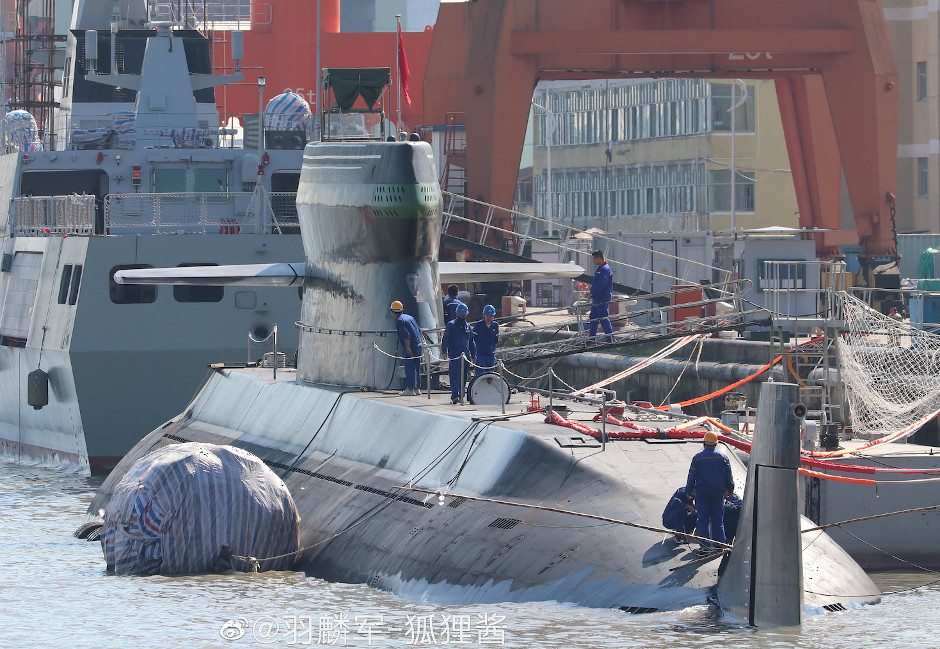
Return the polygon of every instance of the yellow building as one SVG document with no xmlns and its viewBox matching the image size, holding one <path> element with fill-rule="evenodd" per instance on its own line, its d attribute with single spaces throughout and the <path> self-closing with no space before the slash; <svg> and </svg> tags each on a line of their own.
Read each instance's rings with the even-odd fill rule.
<svg viewBox="0 0 940 649">
<path fill-rule="evenodd" d="M 744 98 L 741 83 L 696 79 L 647 79 L 540 83 L 533 98 L 534 127 L 533 170 L 535 214 L 553 222 L 583 228 L 597 227 L 607 231 L 721 231 L 748 228 L 798 225 L 797 208 L 773 82 L 748 80 Z M 731 114 L 732 92 L 736 103 L 744 100 L 734 114 L 733 136 Z M 732 156 L 735 170 L 732 206 Z"/>
</svg>

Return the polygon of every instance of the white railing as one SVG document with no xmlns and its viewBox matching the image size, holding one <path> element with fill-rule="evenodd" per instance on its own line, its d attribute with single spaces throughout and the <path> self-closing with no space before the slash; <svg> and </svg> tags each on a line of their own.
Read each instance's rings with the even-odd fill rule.
<svg viewBox="0 0 940 649">
<path fill-rule="evenodd" d="M 297 233 L 296 193 L 275 193 L 265 192 L 260 199 L 256 192 L 208 192 L 203 193 L 164 193 L 108 195 L 105 199 L 105 223 L 108 234 L 136 231 L 236 234 L 241 233 Z"/>
<path fill-rule="evenodd" d="M 13 199 L 14 221 L 14 233 L 19 236 L 40 236 L 50 234 L 66 234 L 89 235 L 94 232 L 95 212 L 95 196 L 74 194 L 61 196 L 41 196 L 19 197 Z"/>
</svg>

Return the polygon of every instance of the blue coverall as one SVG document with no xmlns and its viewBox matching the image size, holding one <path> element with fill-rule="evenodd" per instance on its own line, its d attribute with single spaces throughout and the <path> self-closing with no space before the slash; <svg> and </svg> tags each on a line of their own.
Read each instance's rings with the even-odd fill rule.
<svg viewBox="0 0 940 649">
<path fill-rule="evenodd" d="M 694 500 L 697 513 L 697 535 L 723 543 L 727 541 L 724 526 L 724 493 L 734 494 L 734 483 L 729 459 L 712 445 L 706 445 L 704 449 L 692 458 L 685 491 L 694 494 Z"/>
<path fill-rule="evenodd" d="M 452 399 L 460 399 L 463 394 L 471 362 L 476 357 L 476 349 L 471 327 L 464 318 L 456 318 L 447 322 L 441 344 L 441 352 L 450 358 L 449 367 L 449 375 Z M 465 355 L 468 360 L 462 360 L 461 354 Z"/>
<path fill-rule="evenodd" d="M 592 305 L 589 316 L 590 320 L 589 329 L 590 339 L 595 340 L 599 322 L 602 326 L 608 342 L 613 342 L 612 327 L 609 317 L 609 303 L 612 298 L 613 283 L 612 278 L 612 270 L 607 262 L 596 268 L 592 282 L 590 292 L 592 299 Z"/>
<path fill-rule="evenodd" d="M 482 319 L 473 324 L 473 331 L 476 348 L 476 364 L 482 373 L 494 368 L 496 364 L 495 357 L 495 352 L 499 330 L 499 324 L 494 320 L 490 325 L 486 325 L 486 320 Z"/>
<path fill-rule="evenodd" d="M 419 325 L 413 317 L 403 313 L 399 313 L 396 318 L 396 328 L 405 358 L 404 365 L 407 388 L 416 389 L 420 388 L 420 363 L 422 356 L 422 346 Z M 410 340 L 411 356 L 407 358 L 407 352 L 404 347 L 405 339 Z"/>
<path fill-rule="evenodd" d="M 696 522 L 696 514 L 685 509 L 687 505 L 693 505 L 692 498 L 687 497 L 687 491 L 685 487 L 680 487 L 672 496 L 668 502 L 662 514 L 662 522 L 664 527 L 679 532 L 692 533 L 695 528 Z"/>
<path fill-rule="evenodd" d="M 444 319 L 445 324 L 456 318 L 456 308 L 463 303 L 457 297 L 446 296 L 443 301 Z"/>
</svg>

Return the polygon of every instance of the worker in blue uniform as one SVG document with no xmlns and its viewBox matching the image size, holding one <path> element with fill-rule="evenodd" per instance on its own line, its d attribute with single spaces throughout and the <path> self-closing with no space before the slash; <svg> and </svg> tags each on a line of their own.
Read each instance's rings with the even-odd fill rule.
<svg viewBox="0 0 940 649">
<path fill-rule="evenodd" d="M 731 497 L 734 491 L 734 482 L 728 457 L 716 449 L 718 438 L 714 432 L 708 431 L 703 438 L 704 449 L 693 457 L 691 462 L 686 485 L 686 493 L 694 493 L 694 503 L 697 514 L 697 535 L 721 543 L 727 542 L 724 526 L 724 500 Z M 700 550 L 706 554 L 716 548 L 703 541 Z"/>
<path fill-rule="evenodd" d="M 461 303 L 456 307 L 456 317 L 446 324 L 441 346 L 442 359 L 450 358 L 449 369 L 449 375 L 451 390 L 451 400 L 453 404 L 462 401 L 469 369 L 473 360 L 476 356 L 476 348 L 471 327 L 466 320 L 469 310 L 467 306 Z"/>
<path fill-rule="evenodd" d="M 403 396 L 416 396 L 420 394 L 420 362 L 422 357 L 423 347 L 421 341 L 420 327 L 415 319 L 410 315 L 403 313 L 403 303 L 395 299 L 390 306 L 391 315 L 395 318 L 399 340 L 404 349 L 404 363 L 406 382 L 406 389 L 399 393 Z"/>
<path fill-rule="evenodd" d="M 679 487 L 674 493 L 668 502 L 662 514 L 662 520 L 663 526 L 676 532 L 675 539 L 677 543 L 684 543 L 688 540 L 681 534 L 690 534 L 694 531 L 696 524 L 696 512 L 691 493 L 687 492 L 686 487 Z"/>
<path fill-rule="evenodd" d="M 445 297 L 443 301 L 444 317 L 444 324 L 448 323 L 456 317 L 456 309 L 462 303 L 458 298 L 458 288 L 456 284 L 450 284 L 447 289 L 447 297 Z"/>
<path fill-rule="evenodd" d="M 612 271 L 606 260 L 603 252 L 595 249 L 592 253 L 593 262 L 596 267 L 591 286 L 590 292 L 592 300 L 592 304 L 589 316 L 590 320 L 589 329 L 590 341 L 596 341 L 598 325 L 602 326 L 605 333 L 607 342 L 613 342 L 612 327 L 609 317 L 609 303 L 612 298 L 613 283 L 612 276 Z"/>
<path fill-rule="evenodd" d="M 495 354 L 499 331 L 499 325 L 494 319 L 497 310 L 491 305 L 486 305 L 483 310 L 483 319 L 473 324 L 474 341 L 476 346 L 476 365 L 479 372 L 492 371 L 496 367 Z"/>
</svg>

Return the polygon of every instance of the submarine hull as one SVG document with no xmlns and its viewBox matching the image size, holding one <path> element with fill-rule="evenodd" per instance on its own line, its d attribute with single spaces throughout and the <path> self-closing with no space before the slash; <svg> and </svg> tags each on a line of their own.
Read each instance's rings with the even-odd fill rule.
<svg viewBox="0 0 940 649">
<path fill-rule="evenodd" d="M 411 599 L 451 604 L 505 601 L 554 600 L 595 607 L 620 607 L 632 611 L 673 610 L 706 603 L 718 578 L 720 559 L 701 561 L 688 545 L 679 545 L 669 534 L 632 525 L 658 527 L 662 509 L 676 486 L 683 484 L 691 456 L 702 448 L 695 442 L 652 443 L 635 440 L 601 443 L 544 422 L 544 413 L 528 413 L 504 420 L 498 407 L 455 407 L 422 397 L 404 397 L 295 382 L 290 370 L 273 379 L 270 370 L 223 369 L 214 372 L 187 412 L 143 440 L 106 481 L 90 509 L 105 509 L 113 485 L 137 458 L 162 445 L 193 441 L 235 445 L 258 455 L 285 481 L 301 516 L 301 551 L 292 567 L 326 580 L 368 584 Z M 804 544 L 807 607 L 877 600 L 878 590 L 865 574 L 826 535 L 814 533 Z M 730 453 L 738 490 L 742 489 L 746 468 Z M 524 410 L 521 402 L 508 404 L 507 412 Z M 657 425 L 670 426 L 677 422 L 664 420 Z"/>
</svg>

